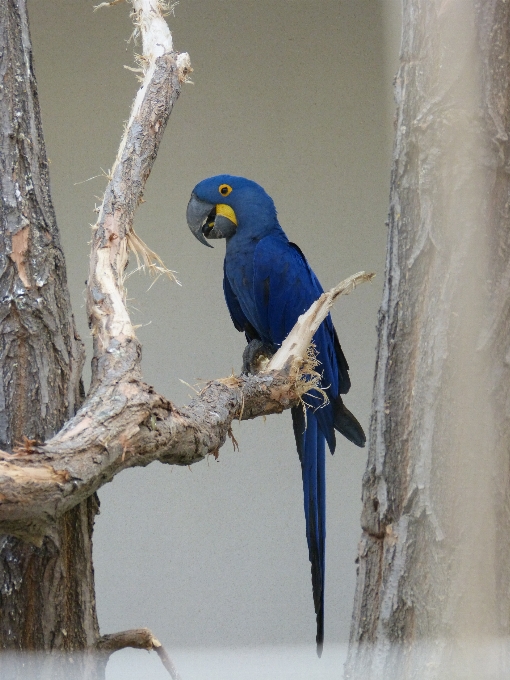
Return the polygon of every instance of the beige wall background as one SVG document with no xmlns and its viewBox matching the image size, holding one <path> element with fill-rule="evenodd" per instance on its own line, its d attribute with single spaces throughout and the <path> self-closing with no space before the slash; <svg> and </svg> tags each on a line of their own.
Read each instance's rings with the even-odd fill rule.
<svg viewBox="0 0 510 680">
<path fill-rule="evenodd" d="M 182 0 L 169 20 L 177 50 L 191 53 L 194 85 L 186 86 L 174 111 L 135 226 L 141 237 L 178 273 L 182 288 L 160 278 L 149 291 L 150 279 L 136 274 L 128 280 L 130 308 L 144 347 L 143 369 L 146 380 L 176 403 L 186 403 L 192 390 L 178 380 L 194 384 L 239 370 L 244 340 L 231 323 L 222 295 L 223 243 L 209 251 L 195 240 L 186 226 L 185 210 L 192 187 L 204 177 L 222 172 L 244 175 L 261 183 L 275 200 L 281 223 L 290 238 L 302 248 L 325 288 L 361 269 L 377 271 L 377 282 L 340 301 L 332 315 L 351 368 L 352 388 L 346 402 L 368 428 L 375 350 L 375 328 L 383 281 L 392 130 L 392 82 L 398 47 L 400 2 L 391 0 Z M 102 633 L 148 625 L 170 647 L 305 644 L 314 655 L 315 625 L 303 515 L 300 472 L 289 413 L 234 426 L 240 452 L 227 443 L 218 457 L 185 469 L 159 465 L 125 472 L 100 491 L 101 513 L 96 522 L 95 555 L 98 610 Z M 90 0 L 29 0 L 32 37 L 55 204 L 67 261 L 72 300 L 78 327 L 90 350 L 83 294 L 94 205 L 105 184 L 102 177 L 83 182 L 111 166 L 138 82 L 123 65 L 133 66 L 128 4 L 94 12 Z M 355 559 L 360 530 L 360 494 L 366 454 L 343 439 L 327 462 L 328 497 L 325 658 L 330 644 L 347 641 L 355 580 Z"/>
</svg>

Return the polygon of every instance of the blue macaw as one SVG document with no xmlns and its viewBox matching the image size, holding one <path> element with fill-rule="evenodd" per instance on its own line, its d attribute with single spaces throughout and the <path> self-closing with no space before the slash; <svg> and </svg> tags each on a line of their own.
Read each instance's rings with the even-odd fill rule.
<svg viewBox="0 0 510 680">
<path fill-rule="evenodd" d="M 269 356 L 277 350 L 298 319 L 322 293 L 323 289 L 300 249 L 289 241 L 278 221 L 274 202 L 261 186 L 246 178 L 227 175 L 220 175 L 200 181 L 194 188 L 187 209 L 188 226 L 199 241 L 209 246 L 207 239 L 226 238 L 223 285 L 226 302 L 235 328 L 244 333 L 249 344 L 244 354 L 244 369 L 253 372 L 256 356 Z M 317 654 L 321 656 L 324 636 L 324 586 L 326 519 L 325 480 L 325 442 L 333 454 L 335 447 L 335 429 L 356 445 L 364 447 L 366 439 L 362 427 L 344 405 L 341 396 L 350 390 L 349 368 L 329 314 L 315 334 L 314 342 L 321 372 L 321 386 L 330 400 L 324 406 L 317 392 L 305 395 L 306 414 L 301 406 L 292 407 L 293 428 L 302 470 L 306 532 L 311 566 L 313 594 L 317 624 Z"/>
</svg>

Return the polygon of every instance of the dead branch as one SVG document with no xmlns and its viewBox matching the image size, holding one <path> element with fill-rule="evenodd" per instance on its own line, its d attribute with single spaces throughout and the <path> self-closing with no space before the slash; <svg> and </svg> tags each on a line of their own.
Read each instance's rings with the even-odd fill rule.
<svg viewBox="0 0 510 680">
<path fill-rule="evenodd" d="M 266 372 L 253 376 L 234 376 L 209 383 L 188 406 L 178 408 L 143 382 L 140 368 L 141 350 L 126 308 L 123 275 L 128 259 L 128 249 L 135 244 L 151 259 L 151 251 L 134 235 L 133 220 L 170 114 L 190 70 L 188 54 L 174 54 L 169 29 L 161 14 L 161 3 L 156 0 L 133 0 L 135 26 L 142 36 L 144 79 L 135 100 L 105 192 L 93 236 L 87 294 L 87 305 L 94 346 L 92 385 L 85 403 L 54 437 L 43 444 L 19 444 L 15 455 L 2 454 L 0 462 L 0 533 L 12 534 L 37 543 L 51 531 L 57 519 L 125 468 L 146 465 L 155 460 L 168 464 L 189 465 L 217 453 L 226 440 L 233 418 L 247 419 L 279 412 L 294 405 L 314 383 L 306 381 L 307 349 L 317 328 L 338 295 L 349 292 L 357 283 L 371 279 L 373 275 L 360 272 L 323 295 L 298 321 L 296 327 L 273 358 Z"/>
<path fill-rule="evenodd" d="M 173 50 L 172 38 L 167 24 L 162 15 L 160 0 L 133 0 L 133 16 L 136 32 L 140 32 L 143 43 L 143 54 L 139 59 L 144 76 L 141 86 L 135 98 L 129 120 L 125 129 L 94 228 L 87 293 L 87 306 L 90 325 L 94 339 L 93 388 L 103 379 L 111 368 L 122 362 L 123 349 L 136 337 L 126 308 L 123 275 L 128 262 L 128 252 L 130 248 L 142 256 L 151 268 L 161 268 L 162 262 L 136 235 L 133 228 L 134 214 L 143 197 L 143 191 L 156 157 L 160 142 L 170 114 L 191 69 L 189 57 L 186 53 L 178 55 Z"/>
<path fill-rule="evenodd" d="M 103 635 L 97 642 L 93 650 L 103 654 L 110 655 L 115 652 L 127 648 L 143 649 L 149 651 L 156 651 L 161 661 L 173 680 L 181 680 L 180 676 L 173 662 L 161 642 L 155 638 L 151 631 L 146 628 L 129 630 L 113 634 Z"/>
</svg>

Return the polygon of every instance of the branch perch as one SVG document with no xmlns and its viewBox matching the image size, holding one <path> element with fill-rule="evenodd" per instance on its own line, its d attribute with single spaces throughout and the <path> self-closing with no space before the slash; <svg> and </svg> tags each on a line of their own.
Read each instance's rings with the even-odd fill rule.
<svg viewBox="0 0 510 680">
<path fill-rule="evenodd" d="M 373 274 L 357 273 L 323 295 L 298 321 L 292 332 L 272 359 L 266 371 L 255 376 L 234 376 L 209 383 L 187 407 L 177 407 L 143 381 L 140 368 L 141 350 L 126 307 L 123 277 L 130 247 L 141 248 L 152 263 L 161 261 L 133 233 L 133 220 L 170 114 L 191 69 L 188 55 L 174 53 L 170 32 L 162 16 L 162 3 L 155 0 L 133 0 L 135 26 L 142 35 L 144 79 L 135 100 L 105 192 L 93 236 L 87 292 L 87 307 L 94 343 L 91 389 L 84 404 L 54 437 L 43 444 L 27 441 L 18 447 L 15 454 L 0 453 L 0 533 L 13 534 L 38 544 L 60 516 L 87 497 L 125 468 L 146 465 L 155 460 L 168 464 L 189 465 L 217 453 L 227 438 L 233 419 L 248 419 L 279 412 L 296 404 L 313 383 L 305 381 L 307 349 L 316 330 L 338 296 L 349 292 L 360 282 L 371 280 Z"/>
</svg>

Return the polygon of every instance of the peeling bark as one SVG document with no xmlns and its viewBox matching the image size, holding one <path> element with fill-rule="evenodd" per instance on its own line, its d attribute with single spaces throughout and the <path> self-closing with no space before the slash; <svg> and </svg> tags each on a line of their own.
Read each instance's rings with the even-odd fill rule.
<svg viewBox="0 0 510 680">
<path fill-rule="evenodd" d="M 80 379 L 84 356 L 82 344 L 76 333 L 68 294 L 64 259 L 49 190 L 48 166 L 43 138 L 25 6 L 24 2 L 5 2 L 0 9 L 0 41 L 3 51 L 0 67 L 0 127 L 1 143 L 0 166 L 0 186 L 2 197 L 0 222 L 0 448 L 8 450 L 24 437 L 44 441 L 53 435 L 65 421 L 74 415 L 82 399 L 80 395 Z M 54 394 L 62 395 L 62 399 L 54 399 Z"/>
</svg>

